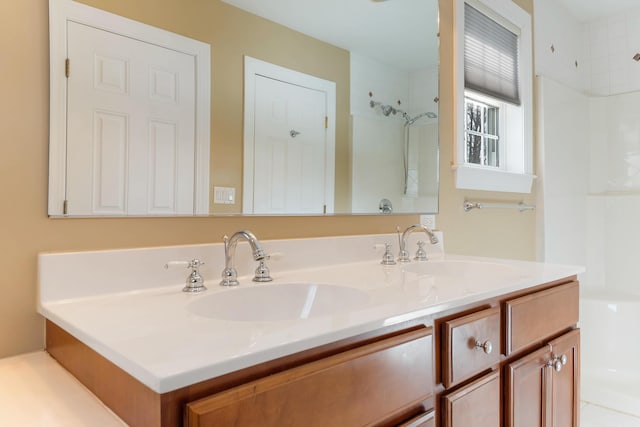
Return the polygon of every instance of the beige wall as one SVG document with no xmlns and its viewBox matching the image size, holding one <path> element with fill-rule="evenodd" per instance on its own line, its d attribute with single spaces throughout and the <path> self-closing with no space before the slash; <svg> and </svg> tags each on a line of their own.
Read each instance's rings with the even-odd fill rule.
<svg viewBox="0 0 640 427">
<path fill-rule="evenodd" d="M 262 239 L 391 232 L 397 225 L 406 226 L 416 221 L 416 216 L 370 216 L 243 218 L 239 217 L 124 219 L 47 219 L 48 71 L 48 15 L 47 0 L 5 0 L 0 2 L 0 14 L 3 24 L 0 28 L 0 61 L 2 73 L 0 84 L 0 126 L 2 142 L 0 146 L 0 233 L 2 240 L 0 247 L 0 295 L 0 357 L 43 348 L 43 321 L 35 312 L 37 273 L 37 253 L 41 251 L 80 250 L 214 242 L 221 242 L 221 235 L 243 228 L 250 228 Z M 460 206 L 465 197 L 500 198 L 519 200 L 518 196 L 470 193 L 454 190 L 449 166 L 452 156 L 453 117 L 451 67 L 451 54 L 442 57 L 441 118 L 441 213 L 438 217 L 439 228 L 445 231 L 447 248 L 450 252 L 533 259 L 534 216 L 515 212 L 484 211 L 464 214 Z M 165 12 L 169 0 L 154 2 L 145 13 L 176 26 L 187 27 L 188 13 L 175 10 L 169 15 Z M 442 47 L 448 51 L 451 47 L 451 7 L 447 4 L 442 13 Z M 206 23 L 213 21 L 215 17 L 199 14 L 198 18 Z M 222 119 L 214 122 L 212 127 L 228 125 Z M 229 130 L 229 139 L 238 138 L 236 130 Z M 212 49 L 224 49 L 224 44 L 219 43 Z M 194 3 L 181 0 L 185 7 Z"/>
<path fill-rule="evenodd" d="M 535 191 L 527 195 L 503 193 L 493 193 L 463 190 L 456 190 L 451 165 L 453 161 L 454 115 L 454 92 L 452 52 L 453 48 L 453 21 L 452 0 L 440 0 L 441 50 L 440 79 L 440 150 L 440 213 L 437 218 L 437 224 L 445 233 L 446 250 L 456 253 L 493 256 L 535 260 L 535 216 L 532 212 L 520 213 L 516 210 L 476 210 L 466 214 L 461 207 L 465 199 L 476 199 L 484 201 L 523 201 L 529 204 L 535 204 Z M 513 1 L 533 16 L 533 0 L 515 0 Z"/>
</svg>

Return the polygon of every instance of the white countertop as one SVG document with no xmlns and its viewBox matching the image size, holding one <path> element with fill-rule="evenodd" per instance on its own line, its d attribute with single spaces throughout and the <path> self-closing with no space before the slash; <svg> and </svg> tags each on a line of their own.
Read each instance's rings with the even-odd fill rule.
<svg viewBox="0 0 640 427">
<path fill-rule="evenodd" d="M 444 310 L 578 274 L 584 270 L 580 267 L 518 261 L 442 255 L 423 263 L 414 262 L 404 265 L 382 266 L 377 259 L 279 272 L 272 266 L 273 282 L 262 284 L 251 282 L 251 276 L 240 277 L 241 285 L 235 288 L 221 288 L 216 280 L 205 281 L 208 291 L 200 294 L 181 293 L 182 285 L 150 287 L 133 291 L 108 293 L 40 302 L 39 312 L 158 393 L 163 393 L 266 361 L 410 319 L 433 314 Z M 235 292 L 246 292 L 251 288 L 271 289 L 278 298 L 272 305 L 282 307 L 293 304 L 288 295 L 277 290 L 278 285 L 313 283 L 353 288 L 365 298 L 354 307 L 332 314 L 264 321 L 241 321 L 218 319 L 204 316 L 194 307 L 205 305 L 204 299 Z M 237 308 L 238 316 L 251 315 L 242 311 L 252 309 L 242 305 Z"/>
<path fill-rule="evenodd" d="M 70 374 L 44 351 L 0 359 L 0 425 L 5 426 L 39 427 L 43 426 L 52 427 L 121 427 L 126 425 Z"/>
</svg>

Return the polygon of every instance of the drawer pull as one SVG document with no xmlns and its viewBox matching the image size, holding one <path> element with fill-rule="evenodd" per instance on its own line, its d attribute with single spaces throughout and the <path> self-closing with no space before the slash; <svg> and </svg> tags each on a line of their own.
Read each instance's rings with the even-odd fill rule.
<svg viewBox="0 0 640 427">
<path fill-rule="evenodd" d="M 483 343 L 479 342 L 481 341 L 476 341 L 475 344 L 475 348 L 483 350 L 485 354 L 491 354 L 493 347 L 492 342 L 488 340 Z"/>
<path fill-rule="evenodd" d="M 556 371 L 556 372 L 560 372 L 561 371 L 563 366 L 567 364 L 567 356 L 563 354 L 563 355 L 560 356 L 554 355 L 552 359 L 547 362 L 547 366 L 549 367 L 553 367 Z"/>
</svg>

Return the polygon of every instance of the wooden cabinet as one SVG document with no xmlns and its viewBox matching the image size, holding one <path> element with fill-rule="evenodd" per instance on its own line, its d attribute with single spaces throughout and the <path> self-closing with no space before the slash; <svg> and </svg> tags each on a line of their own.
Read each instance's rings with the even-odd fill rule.
<svg viewBox="0 0 640 427">
<path fill-rule="evenodd" d="M 580 331 L 576 329 L 550 342 L 552 358 L 564 362 L 559 372 L 552 368 L 551 390 L 551 426 L 556 427 L 575 427 L 579 426 L 579 405 L 580 399 L 579 395 L 580 385 Z"/>
<path fill-rule="evenodd" d="M 550 358 L 550 352 L 548 347 L 544 347 L 525 356 L 509 364 L 505 371 L 506 381 L 505 427 L 541 427 L 549 424 L 547 403 L 548 399 L 547 385 L 550 380 L 550 373 L 546 365 Z"/>
<path fill-rule="evenodd" d="M 506 369 L 506 427 L 578 427 L 579 423 L 579 330 L 575 329 L 553 340 L 547 345 L 509 364 Z"/>
<path fill-rule="evenodd" d="M 440 395 L 440 426 L 445 427 L 470 426 L 497 427 L 579 427 L 579 330 L 575 328 L 578 320 L 578 282 L 572 281 L 499 301 L 495 306 L 458 317 L 446 318 L 441 324 L 442 345 L 441 352 L 442 382 L 445 389 Z M 494 356 L 478 351 L 484 341 L 497 344 Z M 500 342 L 504 343 L 504 352 L 500 353 Z M 482 373 L 491 369 L 495 370 L 478 378 Z"/>
<path fill-rule="evenodd" d="M 525 290 L 497 296 L 427 316 L 409 320 L 246 368 L 162 394 L 155 393 L 53 323 L 47 320 L 47 350 L 131 426 L 227 426 L 314 426 L 493 427 L 579 427 L 579 376 L 578 283 L 570 278 Z"/>
<path fill-rule="evenodd" d="M 423 328 L 411 331 L 271 375 L 224 391 L 188 404 L 185 416 L 185 425 L 191 427 L 231 425 L 236 426 L 339 426 L 383 425 L 405 409 L 419 404 L 432 396 L 434 388 L 432 354 L 433 354 L 431 328 Z M 406 425 L 428 426 L 430 421 L 425 415 L 411 421 Z"/>
<path fill-rule="evenodd" d="M 442 427 L 499 427 L 501 418 L 500 379 L 499 371 L 495 371 L 453 392 L 447 394 L 443 397 L 442 412 L 443 410 L 442 423 Z"/>
</svg>

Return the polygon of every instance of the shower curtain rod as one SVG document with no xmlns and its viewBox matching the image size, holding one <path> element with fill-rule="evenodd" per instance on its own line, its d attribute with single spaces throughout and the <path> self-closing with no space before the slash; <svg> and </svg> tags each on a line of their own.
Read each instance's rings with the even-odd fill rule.
<svg viewBox="0 0 640 427">
<path fill-rule="evenodd" d="M 466 213 L 474 209 L 490 209 L 494 208 L 501 209 L 517 209 L 521 212 L 529 210 L 533 210 L 536 208 L 535 205 L 528 205 L 523 202 L 515 203 L 488 203 L 476 201 L 465 201 L 463 204 L 463 208 Z"/>
</svg>

